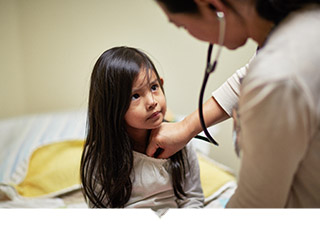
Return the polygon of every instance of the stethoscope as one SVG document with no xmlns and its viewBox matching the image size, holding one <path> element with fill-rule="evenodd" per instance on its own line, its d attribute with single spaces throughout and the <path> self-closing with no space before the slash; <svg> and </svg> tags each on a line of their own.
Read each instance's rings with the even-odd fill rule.
<svg viewBox="0 0 320 227">
<path fill-rule="evenodd" d="M 216 67 L 218 58 L 219 58 L 224 41 L 225 31 L 225 24 L 224 13 L 222 12 L 217 12 L 217 18 L 219 22 L 219 38 L 218 43 L 219 47 L 215 58 L 212 64 L 210 63 L 211 61 L 211 57 L 213 48 L 213 44 L 210 43 L 209 45 L 207 57 L 207 62 L 202 85 L 200 92 L 199 99 L 199 116 L 201 125 L 204 132 L 209 141 L 214 144 L 218 146 L 218 144 L 213 138 L 207 129 L 206 126 L 203 115 L 203 98 L 206 85 L 210 74 L 213 73 Z"/>
<path fill-rule="evenodd" d="M 225 31 L 225 26 L 224 13 L 222 12 L 217 12 L 217 17 L 219 21 L 219 38 L 218 42 L 219 48 L 216 55 L 215 59 L 211 65 L 210 61 L 211 63 L 211 56 L 213 48 L 213 44 L 210 43 L 209 45 L 207 59 L 207 63 L 205 71 L 204 78 L 200 93 L 199 100 L 199 116 L 202 128 L 207 138 L 204 137 L 200 135 L 196 135 L 195 138 L 196 138 L 210 142 L 218 146 L 218 143 L 213 139 L 211 135 L 208 131 L 206 127 L 203 115 L 203 98 L 206 85 L 210 74 L 213 73 L 216 67 L 218 58 L 219 58 L 224 41 Z M 153 157 L 157 158 L 159 155 L 163 150 L 163 149 L 159 147 L 154 154 Z"/>
</svg>

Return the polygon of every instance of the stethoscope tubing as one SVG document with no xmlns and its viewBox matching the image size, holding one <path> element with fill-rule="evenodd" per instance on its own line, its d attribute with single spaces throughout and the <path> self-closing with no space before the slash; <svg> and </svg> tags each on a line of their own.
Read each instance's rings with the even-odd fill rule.
<svg viewBox="0 0 320 227">
<path fill-rule="evenodd" d="M 213 46 L 214 45 L 210 44 L 208 49 L 207 66 L 206 68 L 204 77 L 200 92 L 199 99 L 199 107 L 198 105 L 199 116 L 200 122 L 204 133 L 210 142 L 218 146 L 218 144 L 213 138 L 207 129 L 204 119 L 203 114 L 203 100 L 205 89 L 210 73 L 212 73 L 215 69 L 217 62 L 217 60 L 216 59 L 212 65 L 210 65 L 210 60 L 213 47 Z"/>
<path fill-rule="evenodd" d="M 224 42 L 225 30 L 225 23 L 224 16 L 223 12 L 217 12 L 217 17 L 219 21 L 219 41 L 218 39 L 219 47 L 214 61 L 212 65 L 211 62 L 211 56 L 213 48 L 213 44 L 210 43 L 208 48 L 207 59 L 207 63 L 204 75 L 204 77 L 200 92 L 199 99 L 199 104 L 198 109 L 200 122 L 204 133 L 210 142 L 218 146 L 218 144 L 214 138 L 213 140 L 213 138 L 207 129 L 204 119 L 203 114 L 203 99 L 206 86 L 207 82 L 208 82 L 209 76 L 215 70 L 219 56 L 220 56 L 221 50 Z"/>
</svg>

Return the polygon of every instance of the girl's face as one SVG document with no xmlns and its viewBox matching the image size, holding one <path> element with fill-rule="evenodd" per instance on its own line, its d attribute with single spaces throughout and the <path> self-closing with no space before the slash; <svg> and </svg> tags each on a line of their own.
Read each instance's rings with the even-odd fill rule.
<svg viewBox="0 0 320 227">
<path fill-rule="evenodd" d="M 163 92 L 161 88 L 157 77 L 154 72 L 148 77 L 145 70 L 141 70 L 139 74 L 133 83 L 132 90 L 131 102 L 129 107 L 125 115 L 125 119 L 127 126 L 128 131 L 140 129 L 153 129 L 159 127 L 162 122 L 163 122 L 166 111 L 166 100 Z M 163 83 L 162 79 L 160 82 Z"/>
</svg>

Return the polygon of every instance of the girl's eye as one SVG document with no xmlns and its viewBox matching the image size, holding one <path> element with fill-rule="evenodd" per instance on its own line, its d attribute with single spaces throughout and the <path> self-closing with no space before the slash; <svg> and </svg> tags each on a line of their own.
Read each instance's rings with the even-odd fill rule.
<svg viewBox="0 0 320 227">
<path fill-rule="evenodd" d="M 132 94 L 132 100 L 135 100 L 139 98 L 140 96 L 138 94 L 134 94 L 133 96 Z"/>
<path fill-rule="evenodd" d="M 156 91 L 158 89 L 159 85 L 157 84 L 155 84 L 151 86 L 151 90 L 154 91 Z"/>
</svg>

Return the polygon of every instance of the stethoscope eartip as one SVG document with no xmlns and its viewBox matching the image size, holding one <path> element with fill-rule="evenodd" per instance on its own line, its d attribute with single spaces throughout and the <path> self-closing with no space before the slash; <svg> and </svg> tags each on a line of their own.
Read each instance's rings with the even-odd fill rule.
<svg viewBox="0 0 320 227">
<path fill-rule="evenodd" d="M 220 11 L 218 11 L 216 12 L 217 16 L 217 17 L 219 20 L 224 19 L 224 13 Z"/>
</svg>

